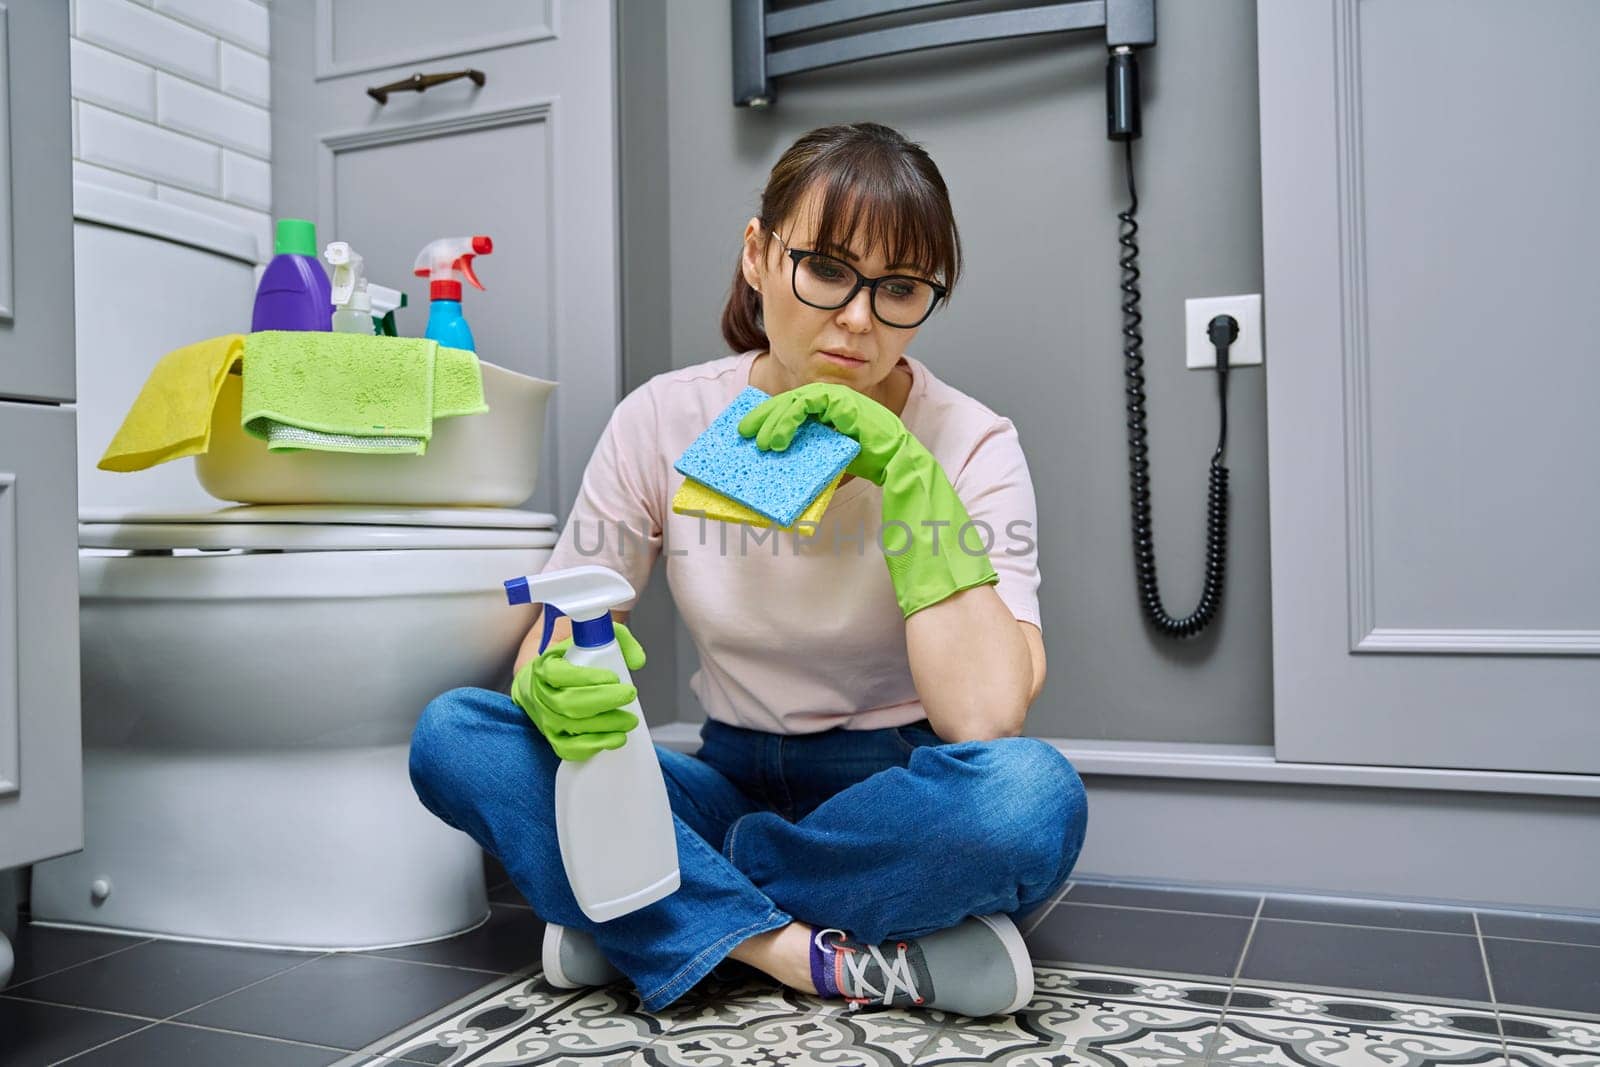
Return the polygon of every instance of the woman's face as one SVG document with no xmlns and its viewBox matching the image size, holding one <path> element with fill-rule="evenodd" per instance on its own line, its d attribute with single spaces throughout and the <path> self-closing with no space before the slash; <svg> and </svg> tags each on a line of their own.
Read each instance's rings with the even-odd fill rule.
<svg viewBox="0 0 1600 1067">
<path fill-rule="evenodd" d="M 814 242 L 820 196 L 809 190 L 792 216 L 775 226 L 776 239 L 769 242 L 758 218 L 751 218 L 745 231 L 742 267 L 745 279 L 760 295 L 763 323 L 773 358 L 778 362 L 790 389 L 814 382 L 840 383 L 875 397 L 918 330 L 890 327 L 872 314 L 870 289 L 864 286 L 842 307 L 827 311 L 805 304 L 796 296 L 792 278 L 794 262 L 785 249 L 819 250 Z M 833 252 L 869 278 L 892 273 L 919 274 L 915 269 L 899 265 L 891 271 L 884 248 L 866 248 L 858 237 L 851 235 L 846 252 Z"/>
</svg>

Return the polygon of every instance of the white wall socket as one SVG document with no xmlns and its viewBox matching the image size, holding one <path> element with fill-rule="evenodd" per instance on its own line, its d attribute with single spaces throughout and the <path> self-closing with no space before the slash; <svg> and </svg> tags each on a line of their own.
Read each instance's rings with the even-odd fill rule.
<svg viewBox="0 0 1600 1067">
<path fill-rule="evenodd" d="M 1261 294 L 1245 294 L 1240 295 L 1190 299 L 1185 301 L 1186 366 L 1191 369 L 1212 368 L 1216 367 L 1216 351 L 1207 334 L 1207 325 L 1218 314 L 1229 314 L 1239 323 L 1239 336 L 1228 348 L 1228 367 L 1263 363 Z"/>
</svg>

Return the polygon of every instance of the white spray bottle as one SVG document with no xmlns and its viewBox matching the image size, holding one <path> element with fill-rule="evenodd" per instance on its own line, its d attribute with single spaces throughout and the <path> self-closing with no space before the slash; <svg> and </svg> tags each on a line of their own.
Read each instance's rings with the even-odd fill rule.
<svg viewBox="0 0 1600 1067">
<path fill-rule="evenodd" d="M 583 913 L 594 922 L 604 922 L 635 911 L 678 890 L 680 882 L 675 826 L 658 759 L 637 698 L 623 707 L 640 718 L 621 748 L 601 751 L 584 761 L 561 760 L 555 779 L 555 820 L 562 858 L 570 886 Z M 570 663 L 613 670 L 622 684 L 631 685 L 632 679 L 614 636 L 611 608 L 636 596 L 626 579 L 611 569 L 595 564 L 511 579 L 504 583 L 510 604 L 539 602 L 545 605 L 545 626 L 541 652 L 548 641 L 556 612 L 567 614 L 573 622 L 573 644 L 563 657 Z"/>
<path fill-rule="evenodd" d="M 324 252 L 324 258 L 333 269 L 331 285 L 331 298 L 334 309 L 331 321 L 332 332 L 373 335 L 372 311 L 363 257 L 352 249 L 347 242 L 330 242 Z"/>
</svg>

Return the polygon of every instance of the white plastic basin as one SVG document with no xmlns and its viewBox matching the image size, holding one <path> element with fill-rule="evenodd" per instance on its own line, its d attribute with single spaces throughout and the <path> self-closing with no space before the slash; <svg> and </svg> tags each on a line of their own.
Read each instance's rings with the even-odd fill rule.
<svg viewBox="0 0 1600 1067">
<path fill-rule="evenodd" d="M 436 420 L 426 455 L 367 455 L 314 451 L 271 453 L 265 442 L 245 433 L 240 424 L 242 380 L 236 373 L 227 376 L 214 411 L 210 450 L 195 457 L 195 473 L 206 492 L 224 501 L 270 504 L 310 504 L 331 503 L 514 507 L 529 499 L 538 481 L 548 401 L 557 384 L 480 361 L 488 413 Z"/>
</svg>

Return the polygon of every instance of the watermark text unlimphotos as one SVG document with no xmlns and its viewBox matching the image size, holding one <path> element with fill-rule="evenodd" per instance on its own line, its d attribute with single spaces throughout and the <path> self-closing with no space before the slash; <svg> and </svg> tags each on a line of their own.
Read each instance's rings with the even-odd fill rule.
<svg viewBox="0 0 1600 1067">
<path fill-rule="evenodd" d="M 926 543 L 931 554 L 959 551 L 969 556 L 1026 555 L 1036 550 L 1032 520 L 1018 519 L 1006 523 L 1002 534 L 997 534 L 992 524 L 982 520 L 969 520 L 957 529 L 949 520 L 921 520 L 921 534 L 908 522 L 889 519 L 873 531 L 865 520 L 852 527 L 843 521 L 825 526 L 798 520 L 793 528 L 782 529 L 711 520 L 704 512 L 687 512 L 698 524 L 697 546 L 667 548 L 666 555 L 687 556 L 710 548 L 722 556 L 743 556 L 763 552 L 779 557 L 786 542 L 790 556 L 840 555 L 852 549 L 861 557 L 872 543 L 887 556 L 898 556 L 910 551 L 914 543 Z M 572 519 L 575 551 L 584 558 L 608 554 L 626 557 L 631 550 L 649 555 L 649 533 L 624 522 L 590 521 Z"/>
</svg>

